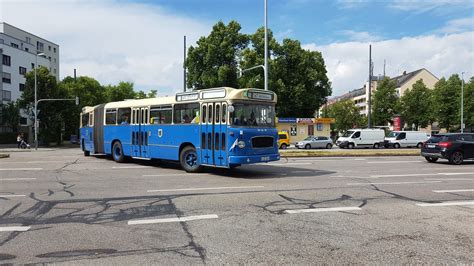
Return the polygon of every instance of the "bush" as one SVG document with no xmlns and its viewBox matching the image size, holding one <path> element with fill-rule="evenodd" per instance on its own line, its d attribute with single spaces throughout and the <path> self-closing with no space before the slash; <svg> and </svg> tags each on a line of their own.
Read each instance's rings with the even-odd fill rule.
<svg viewBox="0 0 474 266">
<path fill-rule="evenodd" d="M 0 144 L 16 144 L 17 133 L 13 132 L 3 132 L 5 133 L 0 133 Z"/>
</svg>

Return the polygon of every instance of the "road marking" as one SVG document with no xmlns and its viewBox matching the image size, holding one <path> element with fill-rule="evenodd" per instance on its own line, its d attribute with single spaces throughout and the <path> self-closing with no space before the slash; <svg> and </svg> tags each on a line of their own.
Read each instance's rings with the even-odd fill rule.
<svg viewBox="0 0 474 266">
<path fill-rule="evenodd" d="M 389 177 L 403 177 L 418 176 L 422 176 L 437 175 L 433 173 L 434 174 L 429 174 L 425 173 L 427 174 L 404 174 L 388 175 L 371 175 L 372 178 Z"/>
<path fill-rule="evenodd" d="M 307 162 L 290 162 L 286 163 L 271 163 L 267 165 L 273 165 L 277 166 L 282 165 L 310 165 L 313 163 Z"/>
<path fill-rule="evenodd" d="M 8 195 L 0 195 L 0 198 L 4 198 L 15 197 L 23 197 L 27 195 L 18 195 L 12 194 L 10 195 L 6 194 Z"/>
<path fill-rule="evenodd" d="M 240 187 L 220 187 L 202 188 L 194 188 L 176 189 L 157 190 L 149 190 L 146 192 L 163 192 L 182 191 L 189 191 L 208 190 L 213 190 L 232 189 L 240 189 L 259 188 L 264 188 L 264 186 L 244 186 Z"/>
<path fill-rule="evenodd" d="M 185 222 L 189 221 L 207 219 L 217 219 L 219 215 L 213 214 L 209 215 L 205 215 L 191 216 L 174 218 L 154 219 L 138 220 L 134 220 L 128 221 L 128 225 L 152 224 L 157 223 L 181 222 Z"/>
<path fill-rule="evenodd" d="M 430 181 L 469 181 L 474 180 L 474 179 L 458 178 L 428 178 L 430 179 L 425 179 L 423 180 Z"/>
<path fill-rule="evenodd" d="M 0 179 L 0 181 L 16 181 L 31 180 L 36 180 L 36 178 L 3 178 L 5 179 Z"/>
<path fill-rule="evenodd" d="M 9 227 L 0 227 L 0 232 L 6 232 L 19 231 L 23 232 L 28 230 L 32 227 L 28 226 L 11 226 Z"/>
<path fill-rule="evenodd" d="M 474 173 L 472 172 L 468 173 L 437 173 L 440 175 L 444 175 L 448 176 L 455 175 L 474 175 Z"/>
<path fill-rule="evenodd" d="M 465 201 L 463 202 L 451 202 L 433 203 L 421 203 L 415 204 L 422 207 L 429 207 L 446 206 L 459 206 L 470 205 L 474 205 L 474 201 Z"/>
<path fill-rule="evenodd" d="M 396 182 L 378 183 L 349 183 L 346 185 L 392 185 L 409 184 L 417 184 L 434 183 L 440 183 L 443 181 L 425 181 L 423 182 Z"/>
<path fill-rule="evenodd" d="M 358 161 L 364 161 L 368 159 L 361 158 L 357 158 L 353 160 Z"/>
<path fill-rule="evenodd" d="M 114 166 L 111 168 L 116 169 L 136 169 L 147 168 L 151 168 L 148 166 Z"/>
<path fill-rule="evenodd" d="M 474 192 L 474 189 L 461 189 L 457 190 L 433 190 L 433 192 L 438 193 L 447 193 L 462 192 Z"/>
<path fill-rule="evenodd" d="M 366 163 L 373 164 L 383 164 L 388 163 L 386 164 L 395 163 L 420 163 L 423 161 L 378 161 L 374 162 L 368 162 Z"/>
<path fill-rule="evenodd" d="M 363 210 L 359 207 L 336 207 L 332 208 L 319 208 L 305 209 L 287 210 L 283 211 L 288 214 L 306 213 L 321 212 L 331 212 L 348 211 Z"/>
<path fill-rule="evenodd" d="M 0 168 L 0 171 L 34 171 L 43 170 L 43 168 Z"/>
<path fill-rule="evenodd" d="M 181 173 L 179 174 L 157 174 L 141 175 L 144 177 L 160 177 L 164 176 L 162 177 L 171 176 L 187 176 L 202 175 L 206 175 L 205 173 L 203 174 L 191 174 L 185 173 Z"/>
</svg>

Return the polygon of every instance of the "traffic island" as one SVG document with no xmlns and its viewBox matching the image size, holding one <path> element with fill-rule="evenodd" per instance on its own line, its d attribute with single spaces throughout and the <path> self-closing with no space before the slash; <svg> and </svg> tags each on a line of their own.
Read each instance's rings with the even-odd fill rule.
<svg viewBox="0 0 474 266">
<path fill-rule="evenodd" d="M 420 156 L 420 149 L 406 150 L 398 150 L 394 149 L 390 150 L 382 149 L 352 149 L 350 150 L 280 150 L 280 156 L 283 157 L 344 157 L 375 156 Z"/>
</svg>

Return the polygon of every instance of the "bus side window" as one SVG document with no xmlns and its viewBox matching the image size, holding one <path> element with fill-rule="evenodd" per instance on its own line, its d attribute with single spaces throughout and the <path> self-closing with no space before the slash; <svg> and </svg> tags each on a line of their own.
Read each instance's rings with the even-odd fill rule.
<svg viewBox="0 0 474 266">
<path fill-rule="evenodd" d="M 209 105 L 208 116 L 208 122 L 211 123 L 213 122 L 213 109 L 212 105 Z"/>
<path fill-rule="evenodd" d="M 227 112 L 227 108 L 226 104 L 222 104 L 222 123 L 226 124 L 224 123 L 226 123 Z"/>
<path fill-rule="evenodd" d="M 94 118 L 93 113 L 89 113 L 89 126 L 93 126 Z"/>
<path fill-rule="evenodd" d="M 191 103 L 189 104 L 178 104 L 174 105 L 174 117 L 173 119 L 175 124 L 182 124 L 197 123 L 197 122 L 199 118 L 199 113 L 200 107 L 199 103 Z"/>
<path fill-rule="evenodd" d="M 116 116 L 117 112 L 116 109 L 106 109 L 106 125 L 115 125 L 116 123 L 117 118 Z"/>
<path fill-rule="evenodd" d="M 207 114 L 206 110 L 207 108 L 205 104 L 203 104 L 202 109 L 202 122 L 203 124 L 206 123 L 207 119 Z"/>
<path fill-rule="evenodd" d="M 119 108 L 118 110 L 119 124 L 128 124 L 130 123 L 131 109 L 132 108 Z"/>
<path fill-rule="evenodd" d="M 215 110 L 215 122 L 216 124 L 220 122 L 220 105 L 218 105 L 220 104 L 216 105 Z"/>
<path fill-rule="evenodd" d="M 82 117 L 82 127 L 85 127 L 89 125 L 89 114 L 87 113 L 85 114 L 83 114 Z"/>
</svg>

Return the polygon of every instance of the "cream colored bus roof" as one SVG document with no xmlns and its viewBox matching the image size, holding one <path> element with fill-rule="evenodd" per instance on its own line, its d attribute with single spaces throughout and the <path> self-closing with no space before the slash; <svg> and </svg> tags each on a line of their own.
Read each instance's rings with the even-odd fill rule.
<svg viewBox="0 0 474 266">
<path fill-rule="evenodd" d="M 135 107 L 147 106 L 162 105 L 179 103 L 176 100 L 176 95 L 173 96 L 169 96 L 153 98 L 140 99 L 136 99 L 114 102 L 107 103 L 104 108 L 112 108 Z M 259 89 L 248 88 L 242 89 L 238 89 L 227 87 L 222 87 L 220 88 L 215 88 L 189 92 L 190 94 L 198 92 L 201 96 L 208 92 L 218 91 L 222 91 L 224 89 L 226 93 L 224 98 L 217 98 L 223 100 L 232 99 L 243 99 L 248 100 L 250 99 L 244 96 L 244 92 L 250 91 L 266 93 L 273 93 L 273 100 L 268 102 L 276 102 L 277 98 L 276 94 L 271 91 L 266 91 Z M 216 98 L 202 99 L 199 97 L 200 99 L 195 101 L 215 101 Z M 87 107 L 89 106 L 83 108 L 83 111 L 93 110 L 94 107 Z M 187 103 L 196 102 L 191 100 L 192 101 L 178 101 L 181 103 Z M 182 93 L 178 93 L 177 95 L 183 94 Z"/>
</svg>

